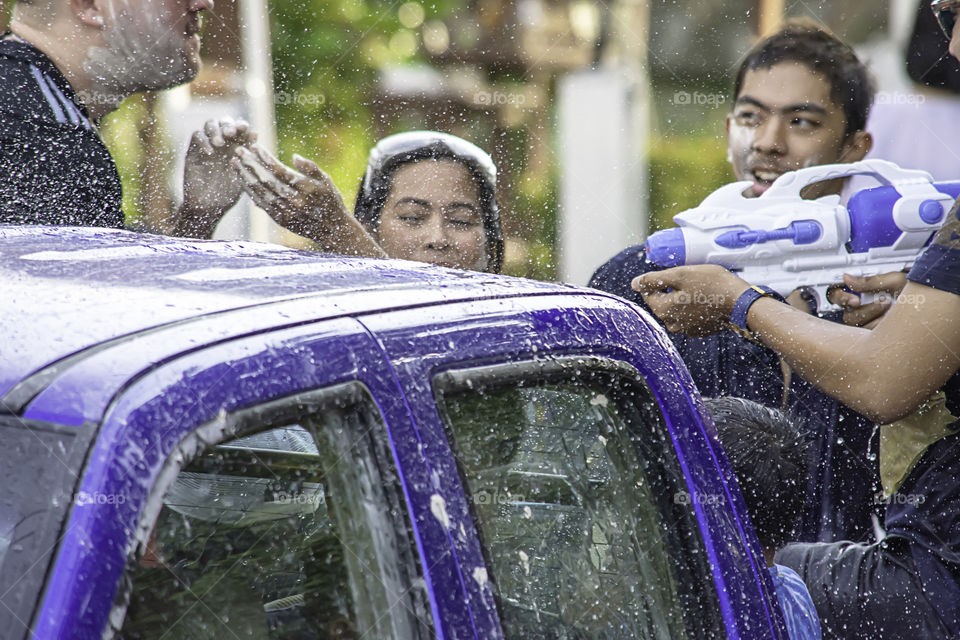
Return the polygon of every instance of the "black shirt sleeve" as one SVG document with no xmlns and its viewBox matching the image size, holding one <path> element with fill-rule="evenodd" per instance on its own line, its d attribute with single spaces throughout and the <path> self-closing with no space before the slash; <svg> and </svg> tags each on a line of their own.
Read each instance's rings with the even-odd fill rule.
<svg viewBox="0 0 960 640">
<path fill-rule="evenodd" d="M 908 275 L 908 280 L 954 294 L 960 295 L 960 199 L 958 199 L 942 228 L 937 232 L 932 242 L 919 257 Z M 960 416 L 960 370 L 953 375 L 944 388 L 947 402 L 947 407 L 954 416 Z"/>
<path fill-rule="evenodd" d="M 634 303 L 649 311 L 643 300 L 642 296 L 631 288 L 632 279 L 642 274 L 662 269 L 647 260 L 642 245 L 635 245 L 622 251 L 598 268 L 590 279 L 589 286 L 621 297 Z"/>
<path fill-rule="evenodd" d="M 0 184 L 0 223 L 123 227 L 121 182 L 114 162 L 95 127 L 81 107 L 71 99 L 72 90 L 53 65 L 43 54 L 26 44 L 0 38 Z"/>
<path fill-rule="evenodd" d="M 0 113 L 0 223 L 123 227 L 120 180 L 110 155 L 91 131 L 51 126 L 45 123 L 18 122 Z"/>
</svg>

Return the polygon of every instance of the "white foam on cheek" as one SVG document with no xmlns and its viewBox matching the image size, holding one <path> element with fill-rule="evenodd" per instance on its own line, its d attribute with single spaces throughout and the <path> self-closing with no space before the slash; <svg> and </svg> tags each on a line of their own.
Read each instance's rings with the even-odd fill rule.
<svg viewBox="0 0 960 640">
<path fill-rule="evenodd" d="M 141 52 L 146 42 L 158 42 L 161 38 L 157 37 L 159 17 L 153 2 L 145 2 L 136 8 L 132 7 L 129 0 L 108 0 L 107 4 L 109 17 L 105 39 L 116 47 L 121 52 L 126 53 L 131 60 L 137 60 L 136 54 Z"/>
<path fill-rule="evenodd" d="M 742 159 L 745 154 L 749 153 L 750 148 L 752 143 L 753 133 L 751 129 L 737 125 L 736 123 L 731 123 L 728 135 L 727 160 L 733 164 Z M 739 168 L 735 166 L 735 171 Z"/>
</svg>

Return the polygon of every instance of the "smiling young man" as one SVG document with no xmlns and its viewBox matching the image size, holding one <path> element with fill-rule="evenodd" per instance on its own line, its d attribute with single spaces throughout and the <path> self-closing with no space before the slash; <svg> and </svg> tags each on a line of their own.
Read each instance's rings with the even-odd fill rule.
<svg viewBox="0 0 960 640">
<path fill-rule="evenodd" d="M 122 227 L 121 186 L 114 161 L 98 133 L 99 119 L 135 93 L 172 87 L 192 80 L 199 72 L 201 12 L 213 9 L 213 0 L 19 0 L 14 8 L 10 32 L 0 37 L 0 222 Z M 188 155 L 187 166 L 195 165 L 201 154 Z"/>
<path fill-rule="evenodd" d="M 767 189 L 775 178 L 786 171 L 819 164 L 860 160 L 869 150 L 872 140 L 864 128 L 874 92 L 869 72 L 851 48 L 823 28 L 809 21 L 792 21 L 754 46 L 747 54 L 736 75 L 732 113 L 727 116 L 728 158 L 737 179 L 752 182 L 745 195 L 757 196 Z M 788 408 L 811 427 L 815 435 L 816 456 L 820 461 L 808 486 L 805 510 L 797 538 L 805 541 L 859 539 L 870 535 L 874 508 L 873 489 L 878 479 L 875 464 L 866 459 L 870 438 L 869 422 L 786 369 L 775 352 L 729 332 L 701 339 L 670 334 L 703 396 L 736 396 L 773 407 Z M 646 260 L 642 245 L 628 248 L 596 270 L 590 285 L 644 305 L 642 298 L 629 286 L 633 277 L 658 269 Z M 814 184 L 808 197 L 840 192 L 841 182 Z"/>
<path fill-rule="evenodd" d="M 746 195 L 757 196 L 767 190 L 775 179 L 785 172 L 816 165 L 857 161 L 864 157 L 872 145 L 871 135 L 864 130 L 873 97 L 873 87 L 868 72 L 849 47 L 821 28 L 807 22 L 794 22 L 762 42 L 749 53 L 739 69 L 734 86 L 735 99 L 732 112 L 727 117 L 728 157 L 737 180 L 752 181 Z M 812 186 L 810 197 L 839 192 L 842 185 L 837 181 Z"/>
</svg>

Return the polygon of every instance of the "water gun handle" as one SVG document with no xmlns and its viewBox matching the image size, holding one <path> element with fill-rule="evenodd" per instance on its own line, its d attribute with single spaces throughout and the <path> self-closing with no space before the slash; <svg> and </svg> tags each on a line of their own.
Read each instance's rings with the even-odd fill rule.
<svg viewBox="0 0 960 640">
<path fill-rule="evenodd" d="M 801 288 L 807 295 L 811 296 L 816 304 L 817 313 L 841 311 L 846 309 L 838 305 L 834 304 L 828 300 L 828 292 L 839 285 L 821 285 L 819 286 L 806 286 Z M 888 294 L 884 293 L 865 292 L 861 293 L 854 292 L 848 288 L 843 287 L 844 291 L 856 295 L 860 298 L 861 306 L 885 299 L 892 301 L 892 297 Z"/>
<path fill-rule="evenodd" d="M 916 184 L 929 184 L 932 180 L 930 174 L 922 170 L 904 169 L 891 162 L 878 159 L 870 159 L 849 163 L 814 166 L 783 174 L 774 183 L 763 196 L 769 199 L 785 197 L 790 198 L 799 198 L 801 190 L 809 185 L 822 181 L 859 175 L 870 176 L 882 184 L 901 186 Z"/>
</svg>

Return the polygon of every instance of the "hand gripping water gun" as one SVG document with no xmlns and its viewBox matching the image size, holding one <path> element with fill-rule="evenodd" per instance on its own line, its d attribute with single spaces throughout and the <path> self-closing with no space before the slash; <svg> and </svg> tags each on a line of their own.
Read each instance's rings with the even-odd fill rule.
<svg viewBox="0 0 960 640">
<path fill-rule="evenodd" d="M 960 191 L 960 182 L 934 183 L 928 172 L 903 169 L 888 161 L 873 159 L 846 164 L 821 165 L 782 174 L 760 197 L 748 198 L 741 195 L 753 183 L 745 181 L 728 184 L 709 195 L 699 206 L 676 215 L 673 220 L 680 226 L 653 233 L 646 241 L 646 258 L 662 267 L 710 263 L 727 267 L 751 284 L 768 286 L 784 296 L 799 288 L 811 295 L 819 312 L 840 308 L 827 302 L 827 289 L 841 283 L 843 273 L 867 276 L 908 269 L 944 221 Z M 857 191 L 843 207 L 837 194 L 806 201 L 799 195 L 804 187 L 822 181 L 858 175 L 872 176 L 884 186 Z"/>
</svg>

